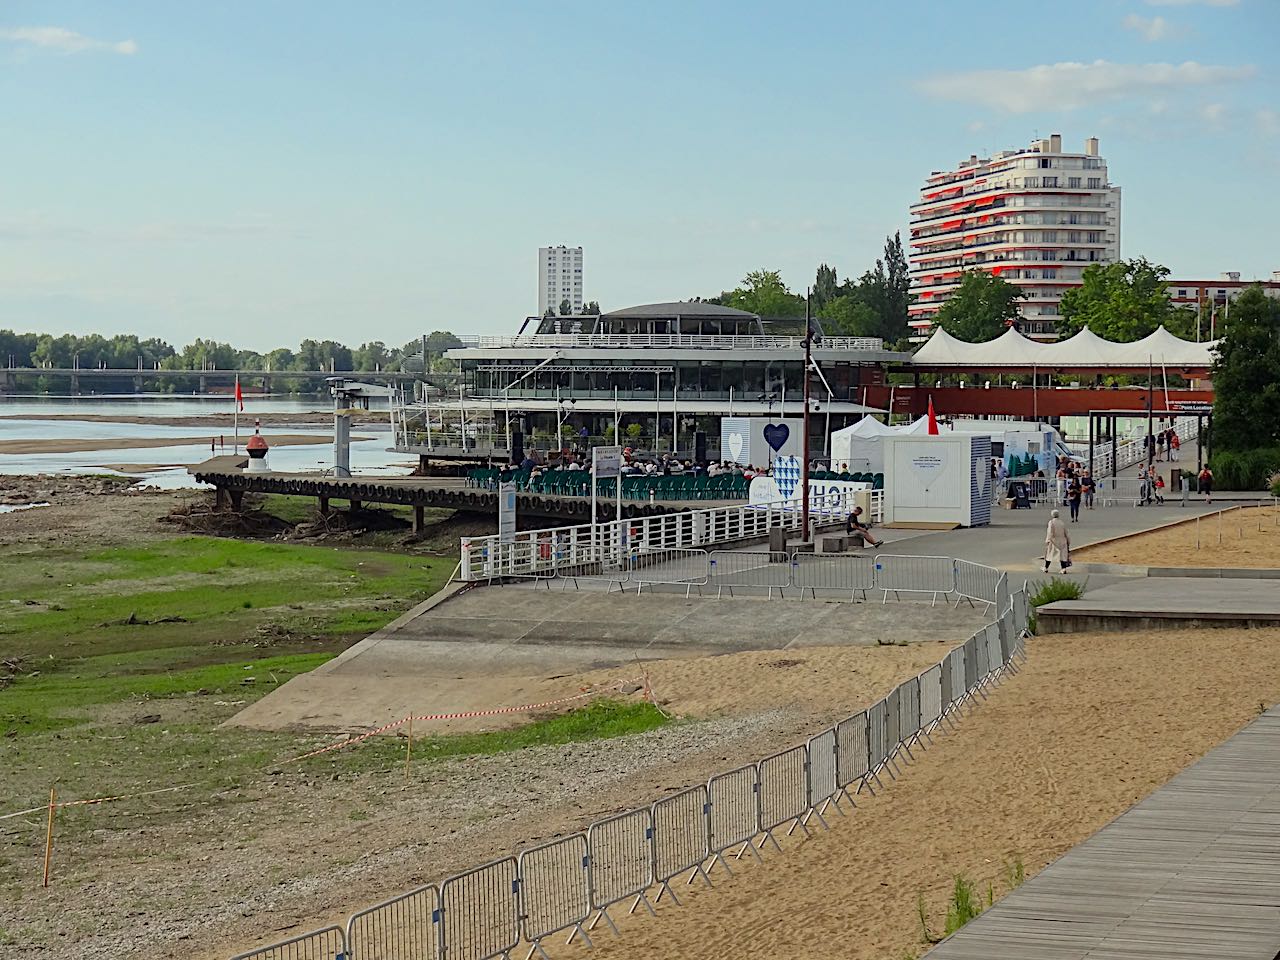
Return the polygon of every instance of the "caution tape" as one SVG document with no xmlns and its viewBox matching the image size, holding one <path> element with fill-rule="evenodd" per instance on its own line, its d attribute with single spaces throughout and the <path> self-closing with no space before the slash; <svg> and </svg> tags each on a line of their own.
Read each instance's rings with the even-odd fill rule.
<svg viewBox="0 0 1280 960">
<path fill-rule="evenodd" d="M 346 739 L 282 762 L 295 763 L 359 744 L 371 738 L 388 732 L 406 724 L 411 720 L 417 722 L 462 719 L 520 713 L 564 704 L 597 696 L 604 693 L 620 691 L 627 683 L 646 682 L 646 695 L 648 690 L 647 676 L 615 681 L 607 686 L 575 695 L 531 704 L 482 710 L 407 716 L 360 735 Z"/>
<path fill-rule="evenodd" d="M 71 801 L 62 801 L 52 804 L 56 810 L 69 807 L 93 805 L 148 796 L 192 788 L 195 784 L 184 784 L 136 793 Z M 0 821 L 40 812 L 48 811 L 50 805 L 46 803 L 39 806 L 6 814 L 0 815 Z"/>
</svg>

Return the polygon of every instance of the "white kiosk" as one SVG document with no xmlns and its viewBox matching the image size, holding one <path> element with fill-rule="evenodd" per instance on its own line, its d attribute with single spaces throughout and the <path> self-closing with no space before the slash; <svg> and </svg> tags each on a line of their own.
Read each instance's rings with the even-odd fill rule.
<svg viewBox="0 0 1280 960">
<path fill-rule="evenodd" d="M 990 523 L 993 486 L 990 470 L 991 441 L 988 436 L 956 432 L 937 434 L 886 436 L 882 439 L 885 480 L 885 526 L 896 524 L 942 528 L 982 526 Z"/>
</svg>

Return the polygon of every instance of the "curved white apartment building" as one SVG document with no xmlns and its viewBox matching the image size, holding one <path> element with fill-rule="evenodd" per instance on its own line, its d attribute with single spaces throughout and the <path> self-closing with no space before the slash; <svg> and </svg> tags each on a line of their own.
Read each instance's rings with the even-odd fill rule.
<svg viewBox="0 0 1280 960">
<path fill-rule="evenodd" d="M 930 174 L 910 210 L 910 275 L 915 302 L 909 308 L 913 339 L 927 339 L 934 316 L 958 286 L 964 270 L 978 268 L 1000 276 L 1022 288 L 1021 331 L 1040 340 L 1056 338 L 1055 321 L 1063 291 L 1080 284 L 1083 269 L 1093 262 L 1111 262 L 1120 258 L 1120 188 L 1109 183 L 1106 161 L 1099 155 L 1097 138 L 1086 139 L 1083 153 L 1063 153 L 1061 136 L 1056 134 L 1020 150 L 1004 151 L 984 160 L 974 155 L 953 170 Z"/>
</svg>

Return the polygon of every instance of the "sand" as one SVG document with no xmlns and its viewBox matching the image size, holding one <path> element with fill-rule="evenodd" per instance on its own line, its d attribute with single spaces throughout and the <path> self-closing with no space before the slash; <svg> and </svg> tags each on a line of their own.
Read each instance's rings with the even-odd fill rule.
<svg viewBox="0 0 1280 960">
<path fill-rule="evenodd" d="M 235 418 L 234 413 L 210 413 L 203 414 L 158 416 L 119 414 L 60 413 L 16 414 L 0 414 L 0 420 L 38 421 L 65 420 L 87 422 L 140 424 L 157 424 L 175 426 L 231 426 Z M 332 424 L 334 412 L 330 409 L 301 412 L 274 412 L 267 415 L 272 424 Z M 387 425 L 389 416 L 386 411 L 353 409 L 349 412 L 353 422 Z M 246 401 L 252 413 L 252 399 L 246 394 Z M 246 414 L 241 414 L 242 422 Z"/>
<path fill-rule="evenodd" d="M 984 891 L 990 882 L 997 897 L 1007 890 L 1006 869 L 1020 859 L 1031 875 L 1111 820 L 1236 730 L 1280 696 L 1280 630 L 1146 633 L 1066 636 L 1033 639 L 1028 666 L 907 770 L 907 775 L 876 798 L 862 798 L 851 816 L 830 815 L 831 832 L 817 829 L 812 839 L 784 839 L 784 853 L 767 853 L 764 867 L 743 861 L 731 879 L 720 874 L 713 889 L 680 886 L 684 908 L 665 907 L 656 918 L 626 917 L 620 940 L 601 933 L 596 957 L 672 956 L 704 958 L 767 956 L 822 960 L 833 957 L 893 960 L 923 953 L 916 899 L 923 894 L 934 933 L 941 927 L 952 876 L 964 873 Z M 548 948 L 554 959 L 582 953 L 558 943 Z"/>
<path fill-rule="evenodd" d="M 19 439 L 0 441 L 0 454 L 17 455 L 52 453 L 74 453 L 104 450 L 138 449 L 208 444 L 210 436 L 187 436 L 183 437 L 118 438 Z M 265 434 L 266 439 L 271 446 L 288 446 L 332 443 L 332 438 L 316 434 Z M 369 437 L 352 435 L 351 441 L 373 439 Z M 247 440 L 248 434 L 242 434 L 242 440 Z"/>
<path fill-rule="evenodd" d="M 1079 562 L 1128 564 L 1143 566 L 1213 568 L 1280 568 L 1280 510 L 1270 507 L 1230 508 L 1192 521 L 1073 551 L 1073 559 Z"/>
</svg>

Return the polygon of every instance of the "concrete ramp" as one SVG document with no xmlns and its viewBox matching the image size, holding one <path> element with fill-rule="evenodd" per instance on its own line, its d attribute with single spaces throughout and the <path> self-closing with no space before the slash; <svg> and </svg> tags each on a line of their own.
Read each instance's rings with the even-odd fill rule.
<svg viewBox="0 0 1280 960">
<path fill-rule="evenodd" d="M 293 679 L 227 722 L 232 725 L 271 729 L 364 730 L 411 714 L 475 711 L 542 701 L 548 690 L 547 679 L 618 666 L 620 676 L 637 674 L 636 662 L 805 646 L 863 645 L 964 639 L 988 619 L 982 606 L 905 601 L 855 603 L 814 600 L 746 598 L 713 599 L 660 593 L 630 594 L 489 585 L 460 591 L 454 586 L 448 596 L 438 595 L 321 668 Z M 562 696 L 579 691 L 562 683 Z"/>
</svg>

